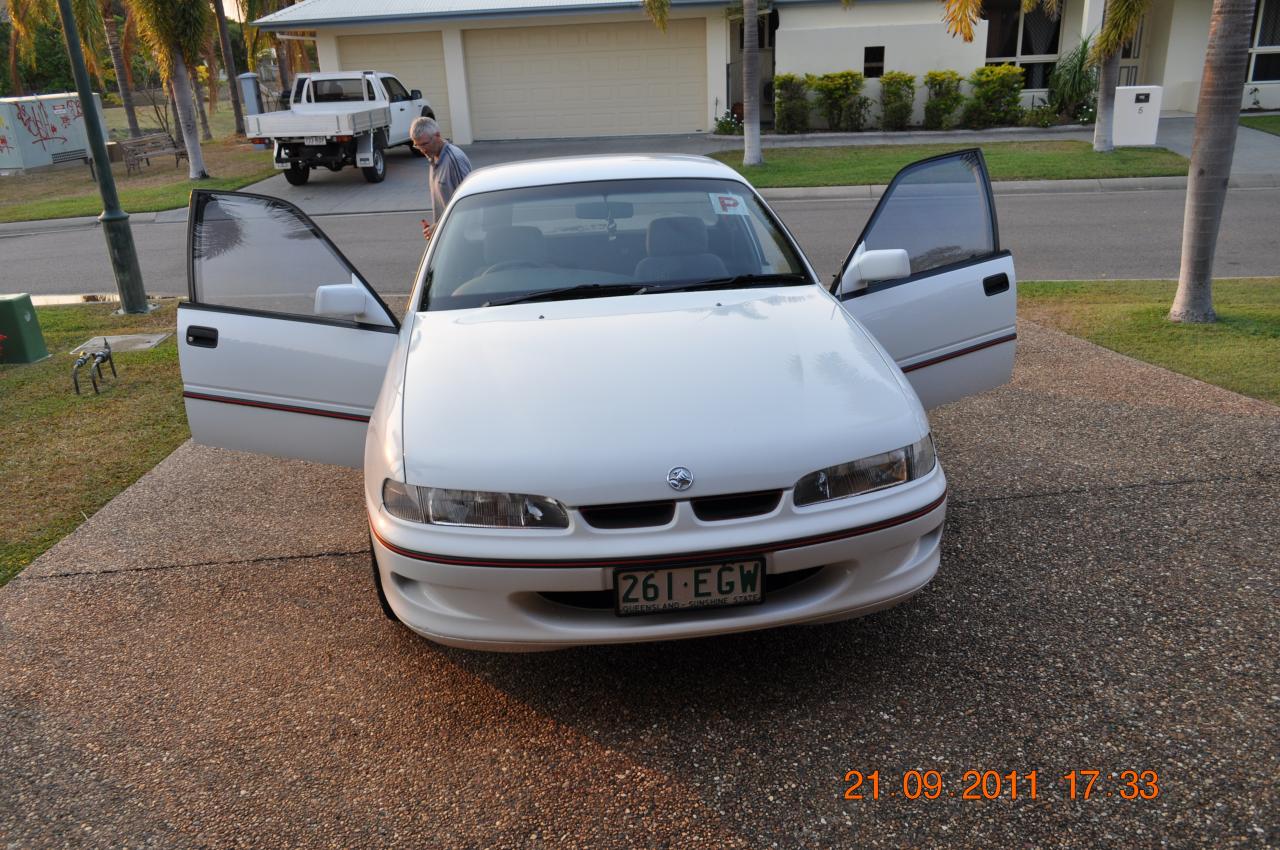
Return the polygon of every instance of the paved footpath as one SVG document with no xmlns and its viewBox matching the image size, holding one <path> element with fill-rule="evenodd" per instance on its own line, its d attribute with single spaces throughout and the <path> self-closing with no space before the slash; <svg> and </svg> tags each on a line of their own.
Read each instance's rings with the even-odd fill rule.
<svg viewBox="0 0 1280 850">
<path fill-rule="evenodd" d="M 932 418 L 952 487 L 943 568 L 933 585 L 908 604 L 857 622 L 686 642 L 503 657 L 439 648 L 382 619 L 372 592 L 356 473 L 185 445 L 0 591 L 0 847 L 216 847 L 651 848 L 984 846 L 1263 847 L 1277 846 L 1277 578 L 1280 410 L 1129 359 L 1024 321 L 1014 383 L 936 412 Z M 1094 800 L 1066 801 L 1062 775 L 1078 769 L 1159 771 L 1158 798 L 1122 801 L 1117 782 L 1104 779 Z M 1038 771 L 1039 800 L 961 801 L 968 770 Z M 903 800 L 901 775 L 912 768 L 942 771 L 945 791 L 937 800 Z M 881 800 L 843 800 L 846 770 L 881 771 Z"/>
</svg>

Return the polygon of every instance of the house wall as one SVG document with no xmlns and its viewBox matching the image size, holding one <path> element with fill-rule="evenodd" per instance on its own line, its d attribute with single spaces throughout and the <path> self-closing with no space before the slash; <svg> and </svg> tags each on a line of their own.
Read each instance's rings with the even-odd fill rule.
<svg viewBox="0 0 1280 850">
<path fill-rule="evenodd" d="M 863 2 L 847 7 L 840 3 L 798 6 L 780 5 L 775 51 L 775 73 L 818 74 L 848 70 L 863 71 L 864 48 L 871 46 L 885 46 L 885 71 L 903 71 L 916 76 L 918 89 L 912 123 L 922 123 L 925 94 L 921 79 L 930 70 L 955 70 L 965 76 L 985 64 L 986 21 L 978 21 L 973 43 L 949 36 L 941 20 L 939 4 L 890 0 L 886 2 Z M 873 118 L 878 115 L 879 82 L 873 79 L 868 80 L 863 92 L 878 105 L 871 110 Z"/>
<path fill-rule="evenodd" d="M 1196 111 L 1205 54 L 1207 47 L 1211 5 L 1203 0 L 1174 0 L 1166 5 L 1162 13 L 1168 16 L 1161 32 L 1168 32 L 1164 39 L 1157 39 L 1161 46 L 1154 45 L 1153 53 L 1160 53 L 1163 62 L 1156 63 L 1154 55 L 1148 69 L 1154 83 L 1163 86 L 1163 110 Z M 1156 7 L 1162 4 L 1153 4 L 1153 15 Z"/>
</svg>

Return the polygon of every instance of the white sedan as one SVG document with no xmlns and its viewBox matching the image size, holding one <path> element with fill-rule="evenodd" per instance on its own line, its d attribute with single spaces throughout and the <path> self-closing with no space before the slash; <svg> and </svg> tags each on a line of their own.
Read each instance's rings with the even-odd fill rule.
<svg viewBox="0 0 1280 850">
<path fill-rule="evenodd" d="M 190 300 L 179 308 L 181 368 L 190 430 L 200 443 L 363 468 L 375 586 L 386 614 L 436 642 L 479 649 L 520 650 L 683 638 L 855 617 L 896 604 L 922 589 L 938 570 L 947 491 L 924 409 L 1002 384 L 1010 378 L 1016 339 L 1013 258 L 1001 249 L 988 177 L 980 151 L 970 149 L 909 165 L 891 183 L 832 284 L 825 287 L 775 214 L 736 171 L 706 158 L 678 156 L 583 157 L 530 161 L 477 170 L 458 189 L 425 252 L 404 317 L 397 317 L 308 217 L 281 199 L 218 191 L 194 192 L 190 217 Z"/>
</svg>

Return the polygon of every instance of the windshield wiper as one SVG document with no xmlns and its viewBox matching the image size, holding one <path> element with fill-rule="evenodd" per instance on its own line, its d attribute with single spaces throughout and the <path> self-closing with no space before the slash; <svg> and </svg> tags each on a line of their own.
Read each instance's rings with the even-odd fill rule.
<svg viewBox="0 0 1280 850">
<path fill-rule="evenodd" d="M 657 286 L 651 285 L 644 290 L 648 292 L 669 292 L 720 289 L 730 289 L 763 286 L 808 284 L 812 282 L 805 273 L 776 273 L 774 274 L 743 274 L 730 277 Z"/>
<path fill-rule="evenodd" d="M 547 290 L 509 298 L 484 302 L 481 307 L 495 306 L 553 300 L 590 298 L 632 294 L 645 290 L 645 285 L 633 283 L 607 284 L 591 283 Z"/>
</svg>

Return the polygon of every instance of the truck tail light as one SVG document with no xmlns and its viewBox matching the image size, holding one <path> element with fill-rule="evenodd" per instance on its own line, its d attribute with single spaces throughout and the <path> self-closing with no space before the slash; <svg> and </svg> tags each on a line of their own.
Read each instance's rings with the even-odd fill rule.
<svg viewBox="0 0 1280 850">
<path fill-rule="evenodd" d="M 266 144 L 269 140 L 265 138 L 259 138 L 255 137 L 248 140 L 253 144 Z"/>
<path fill-rule="evenodd" d="M 337 135 L 335 137 L 336 141 L 341 142 L 347 142 L 352 140 L 353 136 L 347 135 Z"/>
</svg>

